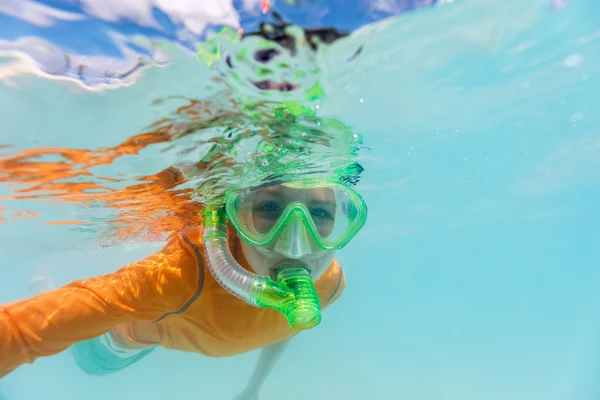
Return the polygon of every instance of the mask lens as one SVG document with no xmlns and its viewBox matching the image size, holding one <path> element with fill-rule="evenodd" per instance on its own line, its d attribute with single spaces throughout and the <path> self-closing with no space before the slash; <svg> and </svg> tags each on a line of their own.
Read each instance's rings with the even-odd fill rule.
<svg viewBox="0 0 600 400">
<path fill-rule="evenodd" d="M 226 207 L 229 218 L 244 238 L 256 245 L 265 245 L 271 243 L 293 219 L 304 223 L 306 229 L 317 243 L 322 247 L 329 249 L 341 246 L 351 238 L 362 226 L 366 217 L 366 207 L 358 195 L 350 189 L 342 185 L 334 184 L 323 184 L 309 187 L 304 187 L 281 185 L 269 186 L 246 190 L 228 195 Z"/>
</svg>

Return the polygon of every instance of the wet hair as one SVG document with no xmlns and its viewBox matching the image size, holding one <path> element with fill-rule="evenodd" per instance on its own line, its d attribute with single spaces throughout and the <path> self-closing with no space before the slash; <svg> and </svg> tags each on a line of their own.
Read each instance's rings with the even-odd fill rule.
<svg viewBox="0 0 600 400">
<path fill-rule="evenodd" d="M 339 176 L 338 181 L 345 185 L 353 187 L 357 185 L 360 181 L 362 173 L 364 169 L 361 164 L 357 162 L 352 162 L 341 174 L 338 172 Z M 262 179 L 260 183 L 252 188 L 275 186 L 298 180 L 298 176 L 291 177 L 284 174 L 273 174 L 263 179 Z M 321 170 L 314 172 L 309 172 L 305 174 L 304 178 L 310 178 L 310 175 L 324 174 Z"/>
<path fill-rule="evenodd" d="M 351 174 L 340 176 L 340 182 L 349 186 L 356 186 L 360 182 L 362 171 L 363 173 L 364 169 L 360 163 L 355 162 L 347 169 Z"/>
</svg>

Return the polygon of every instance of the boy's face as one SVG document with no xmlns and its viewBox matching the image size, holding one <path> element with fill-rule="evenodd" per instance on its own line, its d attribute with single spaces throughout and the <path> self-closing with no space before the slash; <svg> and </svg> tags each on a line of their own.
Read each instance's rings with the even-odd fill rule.
<svg viewBox="0 0 600 400">
<path fill-rule="evenodd" d="M 247 215 L 240 215 L 242 219 L 247 221 L 258 232 L 263 234 L 268 232 L 279 219 L 287 206 L 293 202 L 299 202 L 306 206 L 316 228 L 321 236 L 326 237 L 333 228 L 336 212 L 336 203 L 335 196 L 331 188 L 325 187 L 319 187 L 308 189 L 298 189 L 280 185 L 261 188 L 253 192 L 250 199 L 251 206 Z M 308 232 L 304 224 L 298 221 L 291 221 L 273 242 L 263 247 L 254 246 L 241 239 L 242 249 L 247 260 L 256 273 L 260 275 L 271 276 L 274 269 L 284 262 L 295 260 L 308 266 L 311 271 L 311 275 L 314 281 L 329 267 L 335 255 L 335 251 L 329 251 L 321 249 Z"/>
</svg>

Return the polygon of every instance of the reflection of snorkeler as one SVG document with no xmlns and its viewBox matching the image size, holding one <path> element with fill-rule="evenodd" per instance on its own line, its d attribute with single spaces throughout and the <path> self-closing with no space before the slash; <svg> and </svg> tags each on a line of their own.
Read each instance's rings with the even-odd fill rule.
<svg viewBox="0 0 600 400">
<path fill-rule="evenodd" d="M 256 398 L 260 387 L 287 342 L 298 330 L 313 327 L 320 322 L 320 308 L 330 306 L 341 294 L 345 285 L 344 273 L 334 258 L 335 251 L 345 246 L 362 227 L 366 219 L 366 204 L 351 187 L 343 183 L 322 181 L 297 181 L 226 191 L 224 205 L 215 208 L 209 207 L 204 212 L 204 227 L 188 228 L 171 238 L 163 250 L 108 275 L 74 282 L 58 289 L 0 307 L 0 378 L 22 364 L 72 348 L 77 364 L 87 373 L 97 375 L 113 373 L 141 359 L 158 346 L 217 357 L 231 356 L 265 347 L 250 383 L 240 398 Z M 225 215 L 231 224 L 225 226 Z"/>
<path fill-rule="evenodd" d="M 304 37 L 297 37 L 289 32 L 288 29 L 292 25 L 285 22 L 281 16 L 276 12 L 272 12 L 274 18 L 277 20 L 277 24 L 265 22 L 261 22 L 258 30 L 254 32 L 244 33 L 243 39 L 258 37 L 273 44 L 272 46 L 261 48 L 253 52 L 253 56 L 254 60 L 263 66 L 259 69 L 263 75 L 269 75 L 273 73 L 275 69 L 283 67 L 284 69 L 288 68 L 286 62 L 279 64 L 277 57 L 280 56 L 282 51 L 288 52 L 289 56 L 294 57 L 298 54 L 298 48 L 302 45 L 308 46 L 313 52 L 317 51 L 319 43 L 330 44 L 341 38 L 348 36 L 348 33 L 342 33 L 334 28 L 328 28 L 310 29 L 302 30 Z M 279 81 L 270 78 L 266 79 L 253 79 L 252 84 L 262 91 L 274 91 L 289 92 L 297 90 L 299 86 L 298 82 L 293 83 L 286 80 Z M 225 60 L 230 69 L 236 68 L 231 56 L 227 56 Z"/>
</svg>

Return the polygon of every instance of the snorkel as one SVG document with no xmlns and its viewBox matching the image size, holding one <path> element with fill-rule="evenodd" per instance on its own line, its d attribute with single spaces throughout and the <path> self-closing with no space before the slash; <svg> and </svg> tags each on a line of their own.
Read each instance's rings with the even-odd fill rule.
<svg viewBox="0 0 600 400">
<path fill-rule="evenodd" d="M 308 269 L 299 263 L 281 265 L 275 272 L 276 281 L 268 277 L 254 274 L 243 268 L 235 259 L 231 253 L 228 244 L 227 218 L 225 210 L 219 206 L 207 206 L 203 212 L 203 244 L 209 270 L 218 283 L 231 294 L 251 305 L 257 307 L 275 309 L 284 315 L 292 329 L 299 330 L 305 330 L 317 326 L 321 320 L 321 312 L 319 299 Z"/>
<path fill-rule="evenodd" d="M 248 49 L 263 48 L 271 36 L 265 37 L 266 41 L 261 39 L 257 46 L 236 47 L 239 40 L 244 37 L 241 33 L 226 27 L 216 37 L 201 44 L 197 54 L 198 60 L 208 67 L 225 68 L 224 72 L 230 79 L 226 80 L 236 95 L 234 102 L 237 111 L 241 111 L 242 124 L 237 120 L 233 132 L 241 130 L 236 127 L 243 127 L 249 118 L 252 126 L 259 124 L 271 132 L 278 132 L 273 140 L 265 138 L 261 153 L 256 155 L 256 161 L 264 160 L 270 166 L 261 172 L 275 172 L 279 179 L 284 171 L 272 171 L 273 167 L 282 164 L 276 161 L 270 164 L 268 160 L 296 152 L 297 156 L 305 156 L 306 137 L 306 129 L 317 123 L 318 131 L 338 133 L 333 135 L 332 144 L 338 143 L 338 136 L 345 145 L 347 137 L 352 147 L 351 156 L 359 144 L 358 136 L 338 120 L 318 118 L 314 106 L 308 103 L 324 98 L 325 94 L 319 81 L 306 85 L 307 89 L 283 94 L 274 98 L 265 99 L 265 94 L 256 94 L 256 79 L 246 76 L 244 68 L 234 69 L 234 63 L 244 64 L 248 58 Z M 229 247 L 227 223 L 231 222 L 245 242 L 257 247 L 265 244 L 258 244 L 240 229 L 244 222 L 235 220 L 226 204 L 210 203 L 203 210 L 203 244 L 209 270 L 218 283 L 232 295 L 255 307 L 272 308 L 283 314 L 293 329 L 304 330 L 317 326 L 321 320 L 320 303 L 308 268 L 293 258 L 285 265 L 277 265 L 272 279 L 266 276 L 257 275 L 243 268 L 231 254 Z M 218 148 L 220 152 L 227 151 L 237 154 L 237 143 L 246 136 L 235 133 L 230 145 Z M 317 251 L 337 249 L 345 243 L 326 243 Z M 349 239 L 360 227 L 360 220 L 356 219 L 350 230 L 345 232 Z M 240 176 L 248 164 L 244 163 L 234 167 L 234 176 Z M 289 137 L 298 137 L 296 141 L 287 143 Z M 313 226 L 311 230 L 313 238 L 317 228 Z M 284 130 L 289 133 L 283 136 L 278 133 Z M 335 166 L 336 170 L 342 163 L 338 160 Z M 220 127 L 225 123 L 217 119 Z M 302 77 L 309 74 L 299 71 Z M 279 228 L 276 235 L 283 234 Z"/>
</svg>

